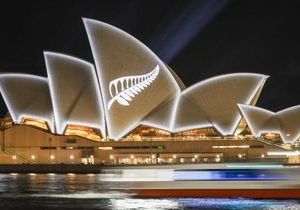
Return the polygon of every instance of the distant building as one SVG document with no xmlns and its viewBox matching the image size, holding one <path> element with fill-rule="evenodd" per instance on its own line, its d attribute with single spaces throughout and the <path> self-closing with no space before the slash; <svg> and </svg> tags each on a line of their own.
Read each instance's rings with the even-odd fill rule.
<svg viewBox="0 0 300 210">
<path fill-rule="evenodd" d="M 115 164 L 141 164 L 232 161 L 263 160 L 270 158 L 267 152 L 285 152 L 294 149 L 300 136 L 300 109 L 296 107 L 277 113 L 268 112 L 254 106 L 268 76 L 254 73 L 237 73 L 218 76 L 200 82 L 187 88 L 173 70 L 165 64 L 149 49 L 136 39 L 125 32 L 108 24 L 84 18 L 84 21 L 96 66 L 84 60 L 67 55 L 53 52 L 44 52 L 48 78 L 23 74 L 0 74 L 0 90 L 8 109 L 10 115 L 2 120 L 0 163 L 92 163 Z M 298 162 L 297 156 L 293 155 L 287 160 Z"/>
</svg>

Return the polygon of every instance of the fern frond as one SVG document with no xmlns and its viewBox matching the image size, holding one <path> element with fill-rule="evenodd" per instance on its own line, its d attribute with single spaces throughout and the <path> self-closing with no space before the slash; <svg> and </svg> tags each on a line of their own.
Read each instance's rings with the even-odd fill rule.
<svg viewBox="0 0 300 210">
<path fill-rule="evenodd" d="M 108 110 L 109 110 L 113 103 L 116 101 L 120 104 L 125 106 L 129 106 L 131 104 L 128 102 L 132 101 L 133 98 L 140 93 L 152 83 L 157 77 L 159 73 L 159 66 L 157 65 L 150 73 L 142 75 L 132 76 L 121 77 L 117 79 L 111 81 L 109 85 L 109 92 L 111 97 L 112 97 L 110 101 L 108 103 Z"/>
</svg>

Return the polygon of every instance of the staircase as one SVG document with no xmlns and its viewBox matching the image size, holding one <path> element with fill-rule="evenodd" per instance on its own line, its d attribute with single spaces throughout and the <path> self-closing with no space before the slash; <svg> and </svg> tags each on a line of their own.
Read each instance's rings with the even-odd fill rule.
<svg viewBox="0 0 300 210">
<path fill-rule="evenodd" d="M 255 139 L 263 143 L 270 145 L 275 146 L 281 149 L 288 150 L 290 150 L 282 146 L 277 144 L 265 139 L 260 137 L 261 138 L 257 138 Z"/>
<path fill-rule="evenodd" d="M 23 162 L 21 163 L 33 164 L 36 162 L 30 159 L 32 158 L 26 156 L 26 155 L 19 154 L 11 151 L 7 150 L 7 148 L 2 148 L 2 152 L 5 154 L 9 155 L 11 157 L 15 156 L 17 160 Z"/>
</svg>

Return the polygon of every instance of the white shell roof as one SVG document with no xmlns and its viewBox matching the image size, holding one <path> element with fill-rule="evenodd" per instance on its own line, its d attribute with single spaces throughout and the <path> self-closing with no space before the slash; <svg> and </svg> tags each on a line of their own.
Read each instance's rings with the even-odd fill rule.
<svg viewBox="0 0 300 210">
<path fill-rule="evenodd" d="M 58 134 L 63 134 L 65 129 L 68 124 L 81 125 L 100 129 L 102 136 L 106 137 L 105 128 L 105 124 L 103 108 L 98 81 L 94 67 L 91 63 L 85 61 L 74 57 L 63 54 L 51 52 L 46 52 L 44 53 L 48 76 L 49 80 L 49 84 L 56 124 Z"/>
<path fill-rule="evenodd" d="M 175 96 L 180 92 L 180 88 L 172 75 L 166 66 L 152 51 L 139 41 L 122 30 L 102 22 L 89 19 L 83 19 L 93 53 L 102 93 L 108 133 L 111 138 L 118 139 L 122 137 L 132 130 L 137 126 L 141 124 L 142 119 L 160 104 L 169 100 Z"/>
<path fill-rule="evenodd" d="M 284 143 L 289 143 L 293 144 L 300 136 L 300 106 L 294 106 L 280 111 L 275 113 L 265 109 L 257 107 L 242 104 L 238 104 L 239 108 L 242 114 L 245 118 L 253 134 L 258 137 L 263 133 L 278 133 Z"/>
<path fill-rule="evenodd" d="M 144 122 L 145 125 L 156 127 L 172 132 L 178 132 L 195 129 L 213 127 L 223 135 L 232 135 L 236 129 L 241 119 L 239 111 L 237 107 L 237 103 L 255 104 L 261 89 L 265 82 L 268 76 L 260 74 L 244 73 L 233 73 L 235 74 L 230 74 L 218 76 L 205 80 L 183 90 L 178 96 L 159 107 L 147 116 Z M 169 126 L 164 126 L 167 122 Z"/>
<path fill-rule="evenodd" d="M 52 132 L 54 132 L 54 125 L 53 112 L 47 78 L 32 75 L 22 74 L 0 74 L 0 91 L 3 97 L 14 123 L 21 123 L 23 117 L 35 118 L 46 121 L 48 125 Z"/>
</svg>

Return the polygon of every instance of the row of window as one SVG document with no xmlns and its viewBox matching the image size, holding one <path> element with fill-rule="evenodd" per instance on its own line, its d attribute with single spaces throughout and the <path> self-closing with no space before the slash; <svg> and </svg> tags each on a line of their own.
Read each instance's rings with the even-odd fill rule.
<svg viewBox="0 0 300 210">
<path fill-rule="evenodd" d="M 160 150 L 165 149 L 165 146 L 119 146 L 115 147 L 97 147 L 102 150 L 123 149 L 156 149 Z M 59 148 L 66 150 L 91 150 L 95 148 L 91 146 L 64 146 Z M 54 146 L 44 146 L 39 148 L 42 150 L 55 150 L 58 148 Z"/>
<path fill-rule="evenodd" d="M 63 150 L 91 150 L 95 147 L 85 146 L 71 147 L 72 146 L 65 146 L 63 147 L 59 147 Z M 44 147 L 40 147 L 41 150 L 55 150 L 58 148 L 56 147 L 51 146 L 51 147 L 46 146 Z"/>
</svg>

